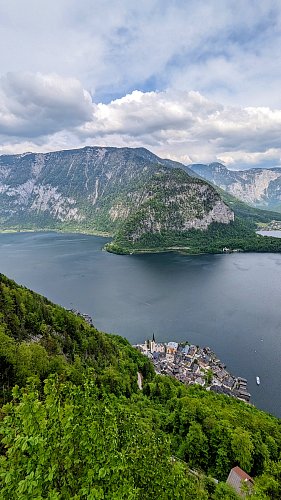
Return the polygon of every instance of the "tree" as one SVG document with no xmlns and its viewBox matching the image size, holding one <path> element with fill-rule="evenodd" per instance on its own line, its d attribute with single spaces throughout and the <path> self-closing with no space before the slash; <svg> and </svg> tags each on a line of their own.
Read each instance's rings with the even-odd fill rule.
<svg viewBox="0 0 281 500">
<path fill-rule="evenodd" d="M 239 497 L 231 487 L 224 483 L 219 483 L 213 496 L 212 497 L 213 500 L 239 500 Z"/>
<path fill-rule="evenodd" d="M 200 424 L 194 421 L 190 426 L 190 427 L 185 439 L 182 444 L 180 448 L 180 452 L 183 457 L 188 463 L 192 468 L 199 468 L 204 469 L 206 466 L 208 454 L 208 442 Z"/>
<path fill-rule="evenodd" d="M 234 457 L 234 458 L 238 463 L 242 469 L 243 469 L 247 472 L 250 472 L 252 466 L 253 460 L 253 453 L 254 447 L 252 442 L 250 433 L 238 426 L 233 433 L 231 445 Z"/>
<path fill-rule="evenodd" d="M 95 383 L 91 378 L 85 379 L 83 386 L 76 386 L 71 383 L 59 384 L 57 378 L 52 376 L 45 383 L 44 396 L 39 393 L 35 381 L 30 381 L 27 389 L 14 388 L 13 393 L 14 400 L 3 408 L 4 419 L 0 426 L 1 443 L 4 448 L 0 461 L 0 478 L 1 500 L 30 500 L 42 498 L 62 500 L 67 498 L 97 500 L 111 499 L 150 500 L 154 498 L 161 500 L 172 498 L 176 500 L 191 500 L 195 498 L 207 500 L 206 492 L 198 480 L 188 475 L 186 467 L 172 460 L 169 441 L 159 429 L 155 429 L 151 420 L 140 415 L 136 407 L 124 398 L 119 399 L 112 395 L 105 395 L 101 400 Z"/>
<path fill-rule="evenodd" d="M 256 479 L 254 487 L 254 498 L 257 498 L 259 500 L 275 500 L 281 498 L 281 461 L 277 462 L 269 461 L 266 464 L 265 471 L 260 477 Z"/>
</svg>

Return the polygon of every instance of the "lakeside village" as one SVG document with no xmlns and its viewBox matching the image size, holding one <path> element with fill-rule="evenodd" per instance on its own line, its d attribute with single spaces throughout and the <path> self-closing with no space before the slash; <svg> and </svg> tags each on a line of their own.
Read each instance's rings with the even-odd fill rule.
<svg viewBox="0 0 281 500">
<path fill-rule="evenodd" d="M 81 313 L 79 310 L 72 308 L 70 309 L 66 309 L 67 311 L 72 313 L 84 319 L 90 326 L 94 327 L 93 321 L 91 316 L 90 315 Z"/>
<path fill-rule="evenodd" d="M 137 344 L 133 346 L 152 361 L 157 374 L 162 374 L 169 375 L 188 385 L 194 384 L 198 384 L 217 393 L 234 397 L 249 403 L 251 396 L 247 389 L 247 379 L 240 377 L 235 377 L 226 370 L 226 365 L 221 362 L 211 350 L 209 347 L 200 348 L 199 346 L 191 345 L 187 342 L 181 343 L 174 342 L 162 343 L 156 343 L 154 333 L 153 338 L 144 342 L 144 344 Z M 91 326 L 93 326 L 93 319 L 87 314 L 83 314 L 79 311 L 75 309 L 67 309 L 78 316 L 82 317 Z"/>
<path fill-rule="evenodd" d="M 187 342 L 181 343 L 174 342 L 162 343 L 157 343 L 153 334 L 152 340 L 148 340 L 141 344 L 133 345 L 151 360 L 157 374 L 162 374 L 169 375 L 188 385 L 194 384 L 198 384 L 204 387 L 208 390 L 234 397 L 249 403 L 251 396 L 247 389 L 247 380 L 241 377 L 235 377 L 226 370 L 226 365 L 221 362 L 211 350 L 209 347 L 202 347 L 191 345 Z"/>
</svg>

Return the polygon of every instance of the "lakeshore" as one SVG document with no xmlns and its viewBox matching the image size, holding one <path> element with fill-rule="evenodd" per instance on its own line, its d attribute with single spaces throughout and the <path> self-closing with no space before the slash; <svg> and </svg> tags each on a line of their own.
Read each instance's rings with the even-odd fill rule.
<svg viewBox="0 0 281 500">
<path fill-rule="evenodd" d="M 273 220 L 269 223 L 262 223 L 258 224 L 259 229 L 256 233 L 261 234 L 261 232 L 281 231 L 281 221 Z"/>
<path fill-rule="evenodd" d="M 187 385 L 197 384 L 211 391 L 221 394 L 234 397 L 243 401 L 249 403 L 251 396 L 247 388 L 247 379 L 240 377 L 235 377 L 226 370 L 226 366 L 215 354 L 209 347 L 201 347 L 190 344 L 187 342 L 178 343 L 173 341 L 166 343 L 157 343 L 153 334 L 152 340 L 148 340 L 141 344 L 136 344 L 133 346 L 152 361 L 157 374 L 164 374 L 174 377 L 183 383 Z"/>
<path fill-rule="evenodd" d="M 74 234 L 45 233 L 17 233 L 0 235 L 0 249 L 1 271 L 11 278 L 69 309 L 74 308 L 93 317 L 95 326 L 100 330 L 124 336 L 133 344 L 141 343 L 154 332 L 157 340 L 165 342 L 172 340 L 189 341 L 193 345 L 209 346 L 226 365 L 229 372 L 247 379 L 252 404 L 281 417 L 280 384 L 281 332 L 280 305 L 280 282 L 281 256 L 277 254 L 234 253 L 221 255 L 181 256 L 174 253 L 153 255 L 120 256 L 100 251 L 108 240 L 100 237 Z M 260 376 L 260 387 L 256 382 L 256 376 Z"/>
<path fill-rule="evenodd" d="M 172 341 L 165 343 L 156 343 L 154 334 L 152 340 L 147 340 L 142 344 L 134 344 L 133 347 L 137 349 L 152 361 L 156 374 L 161 375 L 168 375 L 177 379 L 181 382 L 187 385 L 197 384 L 216 393 L 234 397 L 243 401 L 249 403 L 251 395 L 248 391 L 247 386 L 247 379 L 240 377 L 235 377 L 226 370 L 226 366 L 209 347 L 202 347 L 193 345 L 186 341 L 180 343 Z M 95 326 L 90 315 L 82 313 L 78 310 L 73 308 L 67 310 L 82 318 L 91 326 Z M 142 380 L 138 372 L 138 386 L 142 390 Z M 260 384 L 260 378 L 256 377 L 258 385 Z"/>
</svg>

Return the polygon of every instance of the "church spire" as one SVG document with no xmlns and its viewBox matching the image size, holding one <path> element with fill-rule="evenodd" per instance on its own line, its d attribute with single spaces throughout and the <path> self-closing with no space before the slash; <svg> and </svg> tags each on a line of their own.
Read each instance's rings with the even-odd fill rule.
<svg viewBox="0 0 281 500">
<path fill-rule="evenodd" d="M 153 332 L 153 336 L 152 341 L 155 342 L 155 336 Z"/>
</svg>

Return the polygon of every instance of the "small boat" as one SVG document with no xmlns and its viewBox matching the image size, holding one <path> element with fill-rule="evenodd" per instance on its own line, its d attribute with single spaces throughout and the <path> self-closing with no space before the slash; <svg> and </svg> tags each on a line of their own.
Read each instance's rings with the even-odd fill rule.
<svg viewBox="0 0 281 500">
<path fill-rule="evenodd" d="M 256 378 L 256 381 L 257 385 L 260 385 L 260 379 L 258 375 Z"/>
</svg>

